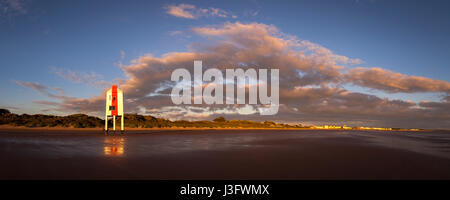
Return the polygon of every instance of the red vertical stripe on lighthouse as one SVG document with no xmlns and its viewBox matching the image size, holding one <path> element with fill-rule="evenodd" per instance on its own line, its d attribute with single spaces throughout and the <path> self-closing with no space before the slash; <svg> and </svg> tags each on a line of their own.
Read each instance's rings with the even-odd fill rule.
<svg viewBox="0 0 450 200">
<path fill-rule="evenodd" d="M 117 87 L 118 86 L 114 85 L 112 87 L 112 101 L 111 105 L 114 106 L 115 109 L 111 111 L 111 115 L 116 116 L 118 115 L 118 110 L 117 95 Z"/>
</svg>

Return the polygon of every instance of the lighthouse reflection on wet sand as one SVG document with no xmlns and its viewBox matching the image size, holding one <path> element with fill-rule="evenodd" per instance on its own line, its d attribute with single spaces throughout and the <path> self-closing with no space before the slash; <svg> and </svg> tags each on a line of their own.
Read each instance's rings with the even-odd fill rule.
<svg viewBox="0 0 450 200">
<path fill-rule="evenodd" d="M 106 93 L 106 102 L 105 123 L 105 134 L 108 134 L 108 118 L 112 117 L 113 125 L 113 130 L 115 133 L 116 127 L 116 116 L 121 118 L 121 132 L 123 135 L 124 131 L 124 125 L 123 104 L 123 94 L 122 90 L 118 89 L 117 85 L 113 85 L 111 89 L 109 89 Z"/>
</svg>

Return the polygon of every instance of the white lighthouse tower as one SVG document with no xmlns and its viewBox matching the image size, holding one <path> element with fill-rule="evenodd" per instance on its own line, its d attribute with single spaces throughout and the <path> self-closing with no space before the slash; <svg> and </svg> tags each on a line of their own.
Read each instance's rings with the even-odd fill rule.
<svg viewBox="0 0 450 200">
<path fill-rule="evenodd" d="M 121 121 L 121 133 L 124 133 L 124 124 L 123 103 L 123 94 L 122 90 L 118 89 L 116 85 L 113 85 L 111 89 L 109 89 L 106 93 L 106 102 L 105 123 L 105 134 L 108 134 L 108 118 L 111 117 L 113 118 L 113 130 L 115 133 L 116 127 L 116 116 L 120 117 Z"/>
</svg>

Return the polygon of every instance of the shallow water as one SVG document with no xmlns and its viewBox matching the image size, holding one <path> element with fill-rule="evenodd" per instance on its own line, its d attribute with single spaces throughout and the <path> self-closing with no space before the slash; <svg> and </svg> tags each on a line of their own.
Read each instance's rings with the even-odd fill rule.
<svg viewBox="0 0 450 200">
<path fill-rule="evenodd" d="M 83 131 L 66 130 L 62 131 L 33 129 L 25 131 L 21 130 L 0 131 L 0 179 L 450 179 L 450 134 L 446 132 L 414 132 L 307 130 L 169 130 L 129 131 L 124 135 L 103 135 L 101 131 L 89 130 Z"/>
<path fill-rule="evenodd" d="M 446 132 L 417 132 L 371 131 L 295 130 L 235 130 L 231 131 L 215 130 L 205 130 L 201 131 L 193 130 L 192 131 L 148 132 L 132 132 L 131 134 L 107 136 L 96 134 L 83 134 L 77 133 L 65 134 L 53 133 L 49 134 L 35 133 L 0 133 L 0 153 L 24 154 L 32 156 L 41 156 L 59 158 L 78 156 L 99 157 L 132 157 L 185 153 L 197 151 L 226 151 L 252 149 L 278 146 L 282 145 L 273 141 L 281 140 L 326 139 L 350 139 L 360 145 L 373 145 L 404 150 L 450 159 L 450 134 Z"/>
</svg>

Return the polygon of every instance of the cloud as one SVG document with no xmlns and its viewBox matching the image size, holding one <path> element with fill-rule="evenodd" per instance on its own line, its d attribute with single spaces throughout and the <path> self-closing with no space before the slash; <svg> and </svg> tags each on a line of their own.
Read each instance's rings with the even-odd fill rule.
<svg viewBox="0 0 450 200">
<path fill-rule="evenodd" d="M 323 46 L 282 33 L 275 26 L 258 23 L 244 23 L 237 22 L 218 25 L 191 28 L 191 32 L 206 38 L 205 42 L 192 44 L 187 52 L 170 52 L 158 57 L 151 55 L 142 56 L 121 67 L 126 77 L 118 86 L 124 91 L 126 112 L 136 112 L 174 119 L 211 119 L 220 115 L 225 115 L 229 118 L 261 120 L 269 120 L 289 122 L 330 123 L 353 125 L 360 125 L 438 128 L 450 128 L 450 115 L 448 91 L 449 82 L 422 77 L 406 75 L 379 68 L 354 67 L 354 65 L 361 65 L 365 62 L 358 59 L 336 54 Z M 274 116 L 261 116 L 254 111 L 258 106 L 226 105 L 187 105 L 173 106 L 169 96 L 173 83 L 169 81 L 172 71 L 178 68 L 185 68 L 193 73 L 193 60 L 203 60 L 203 69 L 216 68 L 222 70 L 233 67 L 269 68 L 280 68 L 280 112 Z M 341 86 L 349 83 L 368 88 L 392 93 L 405 92 L 411 93 L 422 92 L 447 93 L 441 102 L 425 102 L 415 103 L 410 101 L 382 98 L 373 95 L 350 91 Z M 58 108 L 77 112 L 98 112 L 101 117 L 104 107 L 104 92 L 98 96 L 87 99 L 71 98 L 61 99 Z M 47 89 L 38 85 L 30 86 L 39 92 Z"/>
<path fill-rule="evenodd" d="M 22 0 L 0 0 L 0 17 L 4 19 L 9 19 L 13 17 L 26 14 L 28 12 L 26 6 L 27 8 L 27 4 L 26 1 Z"/>
<path fill-rule="evenodd" d="M 450 94 L 450 82 L 415 76 L 410 76 L 390 71 L 385 69 L 377 68 L 363 68 L 359 67 L 349 70 L 345 77 L 348 81 L 360 86 L 376 89 L 392 93 L 405 92 L 405 93 L 428 92 L 442 92 Z"/>
<path fill-rule="evenodd" d="M 258 15 L 260 11 L 258 10 L 246 10 L 243 12 L 243 16 L 246 17 L 254 17 Z"/>
<path fill-rule="evenodd" d="M 178 5 L 171 5 L 167 6 L 167 13 L 177 17 L 192 19 L 196 18 L 193 13 L 192 11 L 196 8 L 195 7 L 194 5 L 184 4 L 180 4 Z"/>
<path fill-rule="evenodd" d="M 125 51 L 121 50 L 120 52 L 121 56 L 121 60 L 124 60 L 125 58 Z"/>
<path fill-rule="evenodd" d="M 170 30 L 169 35 L 174 36 L 183 34 L 183 31 L 171 31 Z"/>
<path fill-rule="evenodd" d="M 179 4 L 177 5 L 170 5 L 165 7 L 167 13 L 173 16 L 183 18 L 192 19 L 196 19 L 202 17 L 219 17 L 226 18 L 230 16 L 230 14 L 222 9 L 209 7 L 211 8 L 197 8 L 196 6 L 189 4 Z M 237 17 L 235 15 L 231 15 L 232 19 Z"/>
<path fill-rule="evenodd" d="M 74 113 L 81 112 L 101 116 L 100 114 L 103 113 L 105 96 L 105 90 L 101 95 L 87 99 L 78 98 L 74 97 L 66 96 L 62 89 L 57 87 L 50 90 L 49 87 L 45 86 L 38 82 L 31 82 L 13 81 L 16 83 L 25 87 L 30 88 L 43 95 L 49 97 L 53 99 L 59 100 L 59 102 L 55 101 L 40 100 L 32 101 L 35 103 L 41 105 L 55 107 L 50 110 L 66 113 Z M 52 90 L 58 94 L 51 93 Z"/>
<path fill-rule="evenodd" d="M 27 82 L 17 81 L 18 80 L 14 81 L 16 84 L 21 85 L 25 87 L 30 88 L 39 93 L 48 97 L 57 99 L 62 100 L 66 100 L 71 98 L 72 97 L 67 97 L 62 89 L 57 87 L 51 89 L 51 90 L 46 86 L 38 82 Z M 49 90 L 52 91 L 52 90 L 58 94 L 55 94 L 51 92 L 49 92 Z"/>
<path fill-rule="evenodd" d="M 16 83 L 23 86 L 31 88 L 39 93 L 44 94 L 46 94 L 47 87 L 43 85 L 42 85 L 38 82 L 27 82 L 17 81 L 13 81 Z"/>
<path fill-rule="evenodd" d="M 113 82 L 104 81 L 102 76 L 94 72 L 87 73 L 85 72 L 75 72 L 71 70 L 58 68 L 53 67 L 52 69 L 51 67 L 51 71 L 60 77 L 75 83 L 80 83 L 99 88 L 104 88 L 108 87 L 113 84 L 111 83 Z M 121 53 L 121 59 L 123 59 L 125 55 L 125 54 L 122 50 Z"/>
</svg>

